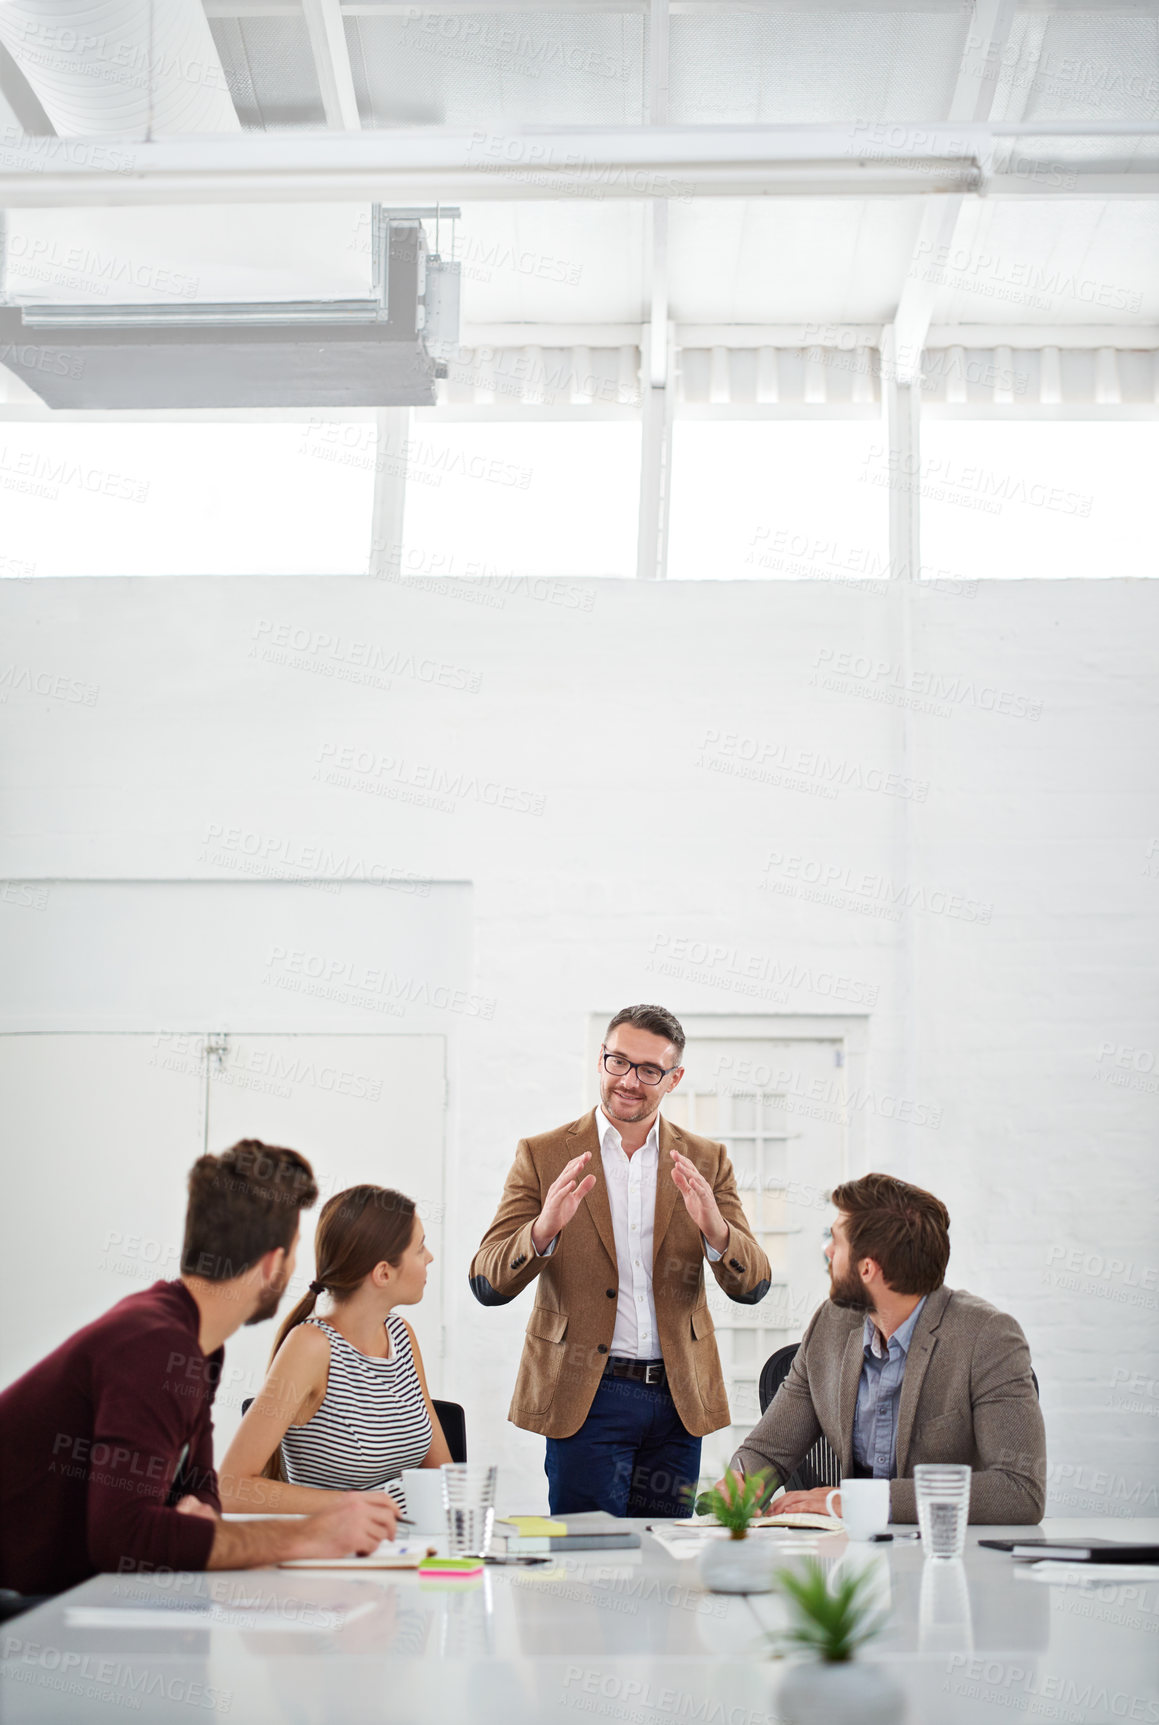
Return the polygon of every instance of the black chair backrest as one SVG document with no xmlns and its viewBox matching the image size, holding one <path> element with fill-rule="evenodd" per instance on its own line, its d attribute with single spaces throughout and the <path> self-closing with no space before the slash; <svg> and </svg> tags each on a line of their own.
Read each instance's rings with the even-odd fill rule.
<svg viewBox="0 0 1159 1725">
<path fill-rule="evenodd" d="M 825 1437 L 821 1435 L 785 1482 L 786 1491 L 806 1491 L 822 1487 L 829 1489 L 841 1485 L 841 1469 L 839 1459 Z M 759 1378 L 759 1397 L 761 1413 L 765 1412 L 787 1376 L 799 1345 L 794 1342 L 775 1351 L 764 1364 Z"/>
<path fill-rule="evenodd" d="M 461 1404 L 432 1398 L 432 1403 L 445 1437 L 453 1462 L 465 1462 L 467 1458 L 465 1411 Z M 252 1405 L 254 1398 L 244 1399 L 242 1406 L 243 1417 Z"/>
<path fill-rule="evenodd" d="M 465 1417 L 465 1411 L 461 1404 L 432 1398 L 432 1404 L 446 1439 L 452 1460 L 457 1463 L 467 1462 L 467 1447 Z"/>
</svg>

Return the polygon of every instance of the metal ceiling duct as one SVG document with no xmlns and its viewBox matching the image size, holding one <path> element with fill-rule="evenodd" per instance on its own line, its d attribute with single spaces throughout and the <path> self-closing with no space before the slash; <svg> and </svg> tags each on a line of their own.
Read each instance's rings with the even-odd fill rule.
<svg viewBox="0 0 1159 1725">
<path fill-rule="evenodd" d="M 11 54 L 60 136 L 138 138 L 176 134 L 237 133 L 241 128 L 201 0 L 0 0 L 0 39 Z"/>
<path fill-rule="evenodd" d="M 0 308 L 0 350 L 4 365 L 52 409 L 87 410 L 383 407 L 436 404 L 436 377 L 446 372 L 439 356 L 458 347 L 457 265 L 430 259 L 420 219 L 378 218 L 375 243 L 382 248 L 376 268 L 377 293 L 373 299 L 342 302 L 125 306 L 50 305 Z"/>
</svg>

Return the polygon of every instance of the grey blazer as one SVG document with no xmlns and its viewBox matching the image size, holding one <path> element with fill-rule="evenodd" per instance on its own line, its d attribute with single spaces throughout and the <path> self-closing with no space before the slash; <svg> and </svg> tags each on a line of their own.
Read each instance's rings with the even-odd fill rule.
<svg viewBox="0 0 1159 1725">
<path fill-rule="evenodd" d="M 1018 1524 L 1039 1522 L 1044 1511 L 1046 1470 L 1045 1430 L 1032 1377 L 1028 1345 L 1018 1322 L 980 1298 L 942 1286 L 927 1297 L 911 1341 L 899 1399 L 897 1441 L 897 1478 L 891 1482 L 891 1520 L 916 1522 L 913 1466 L 927 1462 L 969 1463 L 973 1471 L 969 1520 L 976 1523 Z M 822 1433 L 840 1459 L 843 1474 L 852 1470 L 854 1412 L 862 1367 L 864 1314 L 826 1301 L 812 1317 L 785 1381 L 731 1464 L 747 1474 L 772 1466 L 786 1480 Z"/>
</svg>

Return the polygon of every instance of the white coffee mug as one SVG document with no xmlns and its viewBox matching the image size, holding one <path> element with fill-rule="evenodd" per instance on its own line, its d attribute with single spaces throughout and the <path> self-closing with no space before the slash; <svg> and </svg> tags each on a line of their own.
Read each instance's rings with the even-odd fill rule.
<svg viewBox="0 0 1159 1725">
<path fill-rule="evenodd" d="M 890 1509 L 890 1480 L 874 1478 L 851 1478 L 829 1492 L 826 1498 L 826 1512 L 834 1515 L 833 1500 L 839 1494 L 841 1498 L 840 1515 L 850 1541 L 867 1541 L 876 1533 L 885 1531 L 889 1521 Z"/>
<path fill-rule="evenodd" d="M 411 1533 L 446 1534 L 447 1525 L 442 1472 L 439 1468 L 426 1469 L 403 1469 L 401 1477 L 406 1506 L 404 1514 L 414 1526 L 400 1529 L 400 1537 Z"/>
</svg>

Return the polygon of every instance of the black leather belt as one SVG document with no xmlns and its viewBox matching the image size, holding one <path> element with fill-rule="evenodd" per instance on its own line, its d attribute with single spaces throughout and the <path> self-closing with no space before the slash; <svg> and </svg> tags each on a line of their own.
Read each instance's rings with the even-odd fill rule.
<svg viewBox="0 0 1159 1725">
<path fill-rule="evenodd" d="M 634 1380 L 656 1387 L 666 1387 L 666 1373 L 663 1359 L 647 1361 L 614 1356 L 610 1356 L 604 1368 L 604 1375 Z"/>
</svg>

